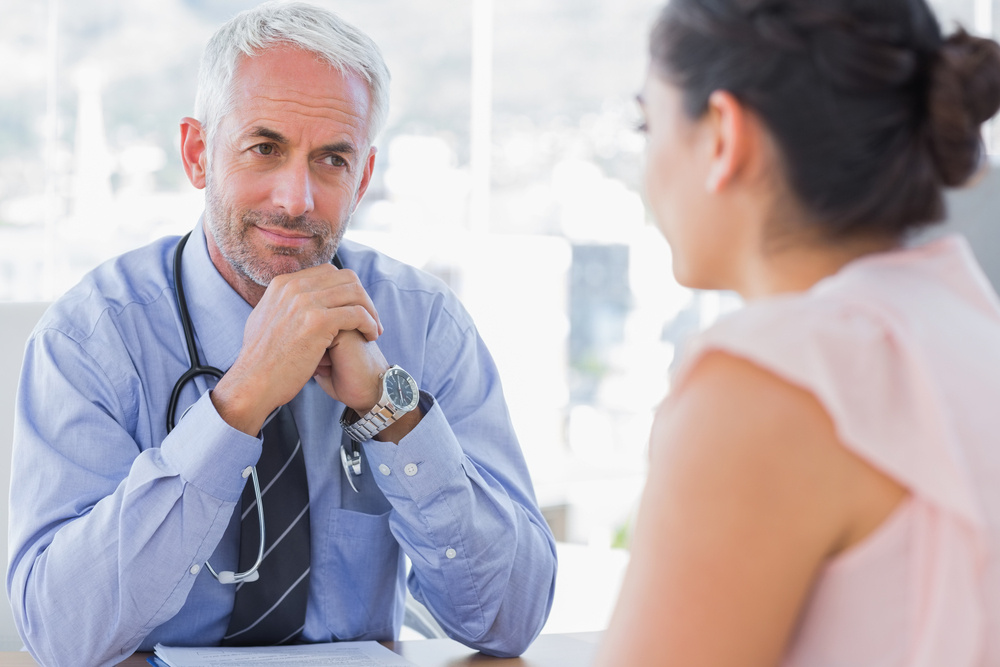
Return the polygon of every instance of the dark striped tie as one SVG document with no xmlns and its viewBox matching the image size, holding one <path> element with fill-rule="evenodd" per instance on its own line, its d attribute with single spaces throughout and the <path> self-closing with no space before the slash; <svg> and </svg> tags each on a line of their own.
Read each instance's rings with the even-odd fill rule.
<svg viewBox="0 0 1000 667">
<path fill-rule="evenodd" d="M 310 544 L 309 500 L 304 457 L 293 417 L 287 405 L 282 407 L 264 427 L 262 453 L 257 465 L 265 522 L 265 552 L 257 581 L 238 583 L 233 612 L 222 644 L 232 646 L 264 646 L 294 642 L 303 630 L 309 586 Z M 249 479 L 242 496 L 242 511 L 239 571 L 246 571 L 256 561 L 260 542 L 256 501 L 252 483 Z"/>
</svg>

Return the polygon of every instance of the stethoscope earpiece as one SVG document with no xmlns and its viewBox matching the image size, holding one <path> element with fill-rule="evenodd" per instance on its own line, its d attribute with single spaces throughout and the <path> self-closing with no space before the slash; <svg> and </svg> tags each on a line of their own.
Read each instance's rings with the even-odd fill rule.
<svg viewBox="0 0 1000 667">
<path fill-rule="evenodd" d="M 230 571 L 222 571 L 215 575 L 220 584 L 232 584 L 244 582 L 252 582 L 259 579 L 259 572 L 255 570 L 240 574 L 245 575 L 237 579 L 237 573 Z"/>
</svg>

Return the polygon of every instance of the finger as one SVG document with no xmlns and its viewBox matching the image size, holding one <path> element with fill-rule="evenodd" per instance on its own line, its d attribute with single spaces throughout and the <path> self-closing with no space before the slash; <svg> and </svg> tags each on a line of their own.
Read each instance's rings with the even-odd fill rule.
<svg viewBox="0 0 1000 667">
<path fill-rule="evenodd" d="M 355 304 L 326 310 L 321 314 L 325 319 L 325 328 L 329 335 L 330 344 L 340 332 L 358 330 L 368 341 L 375 341 L 381 333 L 381 326 L 371 315 L 370 311 L 360 305 Z"/>
<path fill-rule="evenodd" d="M 332 374 L 332 364 L 328 354 L 324 353 L 321 358 L 319 363 L 316 368 L 313 375 L 315 377 L 319 376 L 328 377 Z"/>
<path fill-rule="evenodd" d="M 329 309 L 359 307 L 364 309 L 375 325 L 375 336 L 380 335 L 382 331 L 382 326 L 375 306 L 367 292 L 359 282 L 348 282 L 311 293 L 317 305 Z"/>
<path fill-rule="evenodd" d="M 334 387 L 330 376 L 324 376 L 318 375 L 314 376 L 317 383 L 329 396 L 335 400 L 339 400 L 339 398 Z"/>
<path fill-rule="evenodd" d="M 330 309 L 354 305 L 359 305 L 366 309 L 377 326 L 377 335 L 381 335 L 383 328 L 374 304 L 355 273 L 348 269 L 337 270 L 334 266 L 325 264 L 277 277 L 271 282 L 276 293 L 292 293 L 317 306 Z"/>
</svg>

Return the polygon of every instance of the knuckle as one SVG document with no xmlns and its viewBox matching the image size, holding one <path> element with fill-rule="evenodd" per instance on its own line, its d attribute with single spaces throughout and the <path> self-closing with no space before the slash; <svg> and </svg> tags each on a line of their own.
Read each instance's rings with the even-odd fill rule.
<svg viewBox="0 0 1000 667">
<path fill-rule="evenodd" d="M 369 323 L 371 319 L 370 315 L 366 309 L 361 304 L 355 304 L 352 308 L 352 315 L 358 326 L 363 326 Z"/>
<path fill-rule="evenodd" d="M 289 296 L 289 300 L 293 310 L 300 310 L 308 313 L 312 311 L 309 307 L 311 300 L 307 294 L 302 292 L 295 292 Z"/>
<path fill-rule="evenodd" d="M 324 318 L 323 317 L 321 311 L 313 310 L 311 309 L 304 312 L 302 316 L 302 324 L 304 329 L 310 331 L 315 330 L 318 326 L 322 326 Z"/>
</svg>

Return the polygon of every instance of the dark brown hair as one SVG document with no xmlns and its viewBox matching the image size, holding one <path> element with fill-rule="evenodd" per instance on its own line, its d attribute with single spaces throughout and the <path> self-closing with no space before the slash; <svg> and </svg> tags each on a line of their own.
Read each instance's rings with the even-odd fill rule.
<svg viewBox="0 0 1000 667">
<path fill-rule="evenodd" d="M 995 41 L 974 37 L 961 30 L 944 40 L 934 15 L 923 0 L 670 0 L 652 30 L 650 49 L 653 67 L 660 76 L 683 89 L 686 111 L 694 118 L 703 114 L 712 91 L 727 90 L 760 115 L 778 144 L 787 181 L 801 204 L 832 237 L 865 234 L 897 234 L 944 218 L 942 187 L 963 185 L 981 164 L 983 153 L 980 126 L 1000 108 L 1000 48 Z"/>
</svg>

